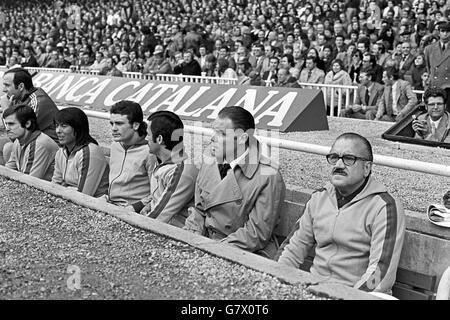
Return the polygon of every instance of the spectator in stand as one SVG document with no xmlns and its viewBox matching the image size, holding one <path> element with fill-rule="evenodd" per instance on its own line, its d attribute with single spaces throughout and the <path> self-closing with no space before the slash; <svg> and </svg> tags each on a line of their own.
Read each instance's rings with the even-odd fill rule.
<svg viewBox="0 0 450 320">
<path fill-rule="evenodd" d="M 163 48 L 161 45 L 157 45 L 154 50 L 153 57 L 151 57 L 143 67 L 143 72 L 144 74 L 148 73 L 152 75 L 161 74 L 170 74 L 172 73 L 172 69 L 169 62 L 163 55 Z"/>
<path fill-rule="evenodd" d="M 40 179 L 50 181 L 54 170 L 55 155 L 58 149 L 57 143 L 44 133 L 39 130 L 36 114 L 31 107 L 25 104 L 19 104 L 6 109 L 3 114 L 3 120 L 8 138 L 15 142 L 13 143 L 10 157 L 5 157 L 4 162 L 6 167 Z"/>
<path fill-rule="evenodd" d="M 401 79 L 404 79 L 410 81 L 412 79 L 405 79 L 405 75 L 411 68 L 414 63 L 415 57 L 411 52 L 411 44 L 408 42 L 403 42 L 402 45 L 402 55 L 400 61 L 398 62 L 399 66 L 399 74 Z"/>
<path fill-rule="evenodd" d="M 377 107 L 378 107 L 376 112 L 371 110 L 367 112 L 375 113 L 375 120 L 397 122 L 403 119 L 417 104 L 417 96 L 412 92 L 411 85 L 406 81 L 399 79 L 399 71 L 394 67 L 387 67 L 383 73 L 383 80 L 385 87 L 383 97 Z"/>
<path fill-rule="evenodd" d="M 382 80 L 383 68 L 379 65 L 376 63 L 376 59 L 375 56 L 371 54 L 367 52 L 363 54 L 362 63 L 362 67 L 359 71 L 371 69 L 373 71 L 374 75 L 373 81 L 377 82 L 382 84 Z"/>
<path fill-rule="evenodd" d="M 71 188 L 79 192 L 95 197 L 99 197 L 107 193 L 108 189 L 108 182 L 109 166 L 102 150 L 95 139 L 89 133 L 89 126 L 88 119 L 85 113 L 78 108 L 71 107 L 60 110 L 55 116 L 56 130 L 61 147 L 56 154 L 55 159 L 55 168 L 51 182 Z"/>
<path fill-rule="evenodd" d="M 447 97 L 446 93 L 443 89 L 436 87 L 431 87 L 426 90 L 423 98 L 427 111 L 427 113 L 420 115 L 412 121 L 412 127 L 415 132 L 415 139 L 422 139 L 430 141 L 443 142 L 450 143 L 450 113 L 446 112 L 446 104 L 445 104 Z"/>
<path fill-rule="evenodd" d="M 125 51 L 122 51 L 120 54 L 120 60 L 115 67 L 116 67 L 116 69 L 123 73 L 124 72 L 129 72 L 131 68 L 131 63 L 129 59 L 129 53 Z"/>
<path fill-rule="evenodd" d="M 349 75 L 343 68 L 343 63 L 340 59 L 335 59 L 332 63 L 331 71 L 326 74 L 324 81 L 325 84 L 337 85 L 350 86 L 352 83 L 351 79 Z M 327 106 L 328 111 L 332 106 L 337 110 L 339 102 L 339 89 L 335 88 L 326 88 Z M 341 94 L 342 99 L 341 100 L 341 108 L 345 102 L 346 96 L 344 91 Z M 334 89 L 333 100 L 332 100 L 332 90 Z"/>
<path fill-rule="evenodd" d="M 422 90 L 424 89 L 419 89 L 417 88 L 421 87 L 422 81 L 422 76 L 427 70 L 426 71 L 425 59 L 423 54 L 419 54 L 414 58 L 414 63 L 409 70 L 405 73 L 404 78 L 406 80 L 412 84 L 413 91 L 414 90 Z"/>
<path fill-rule="evenodd" d="M 352 54 L 352 61 L 348 72 L 354 84 L 358 84 L 359 78 L 359 74 L 362 67 L 362 52 L 356 49 Z"/>
<path fill-rule="evenodd" d="M 115 63 L 112 57 L 108 57 L 107 59 L 106 57 L 106 66 L 100 71 L 99 75 L 103 75 L 117 77 L 121 77 L 123 76 L 122 72 L 115 67 Z"/>
<path fill-rule="evenodd" d="M 298 82 L 301 83 L 323 83 L 324 81 L 325 75 L 324 71 L 316 67 L 318 59 L 319 58 L 312 56 L 307 56 L 306 60 L 305 61 L 305 68 L 301 71 L 300 76 Z"/>
<path fill-rule="evenodd" d="M 174 74 L 192 75 L 199 76 L 201 75 L 201 69 L 199 63 L 194 59 L 193 58 L 193 53 L 189 51 L 186 51 L 183 56 L 183 59 L 178 59 L 177 64 L 174 68 Z"/>
<path fill-rule="evenodd" d="M 33 47 L 27 47 L 23 49 L 24 57 L 22 60 L 22 64 L 21 62 L 22 67 L 39 67 L 39 66 L 36 59 L 32 54 L 33 49 L 31 48 Z"/>
<path fill-rule="evenodd" d="M 237 64 L 238 65 L 236 73 L 237 73 L 238 78 L 237 85 L 250 85 L 251 80 L 249 76 L 249 74 L 251 70 L 251 66 L 246 57 L 240 57 Z"/>
<path fill-rule="evenodd" d="M 102 52 L 98 51 L 95 55 L 95 60 L 93 64 L 88 67 L 89 70 L 95 71 L 99 71 L 106 67 L 106 60 Z"/>
<path fill-rule="evenodd" d="M 229 68 L 229 63 L 227 59 L 223 58 L 218 58 L 217 61 L 215 69 L 215 76 L 218 77 L 230 79 L 237 79 L 238 77 L 235 71 L 230 67 Z"/>
<path fill-rule="evenodd" d="M 450 65 L 449 61 L 450 53 L 450 22 L 440 24 L 439 29 L 439 41 L 426 47 L 424 52 L 427 69 L 430 75 L 430 86 L 436 86 L 445 89 L 449 98 L 450 94 Z M 447 99 L 447 111 L 450 111 L 450 99 Z"/>
<path fill-rule="evenodd" d="M 290 69 L 288 69 L 284 67 L 280 67 L 278 70 L 277 75 L 277 83 L 274 85 L 277 87 L 290 87 L 291 85 L 291 83 L 295 82 L 295 78 L 291 77 L 289 70 Z"/>
<path fill-rule="evenodd" d="M 384 68 L 386 59 L 388 58 L 389 54 L 385 51 L 385 47 L 382 41 L 378 41 L 372 45 L 372 53 L 375 57 L 376 59 L 376 63 L 382 67 L 383 68 Z"/>
<path fill-rule="evenodd" d="M 384 87 L 377 82 L 373 81 L 374 73 L 372 70 L 362 70 L 359 76 L 359 80 L 360 84 L 356 92 L 355 103 L 351 105 L 347 108 L 341 111 L 341 114 L 338 116 L 352 118 L 372 120 L 374 119 L 375 113 L 367 111 L 372 110 L 376 112 L 378 106 L 383 96 Z"/>
<path fill-rule="evenodd" d="M 276 82 L 277 84 L 277 73 L 278 71 L 279 59 L 275 56 L 271 58 L 270 59 L 269 71 L 264 72 L 264 73 L 261 78 L 261 86 L 271 87 L 275 85 Z"/>
</svg>

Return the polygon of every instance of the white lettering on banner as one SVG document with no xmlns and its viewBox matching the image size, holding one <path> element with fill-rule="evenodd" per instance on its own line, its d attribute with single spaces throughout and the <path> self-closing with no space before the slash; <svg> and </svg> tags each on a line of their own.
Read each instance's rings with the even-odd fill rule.
<svg viewBox="0 0 450 320">
<path fill-rule="evenodd" d="M 71 89 L 72 91 L 72 81 L 74 80 L 74 76 L 69 76 L 69 77 L 59 84 L 55 81 L 58 77 L 48 82 L 42 89 L 47 92 L 50 96 L 54 96 L 56 94 L 55 98 L 58 100 L 66 96 Z M 52 89 L 47 89 L 49 86 L 49 84 L 53 84 L 54 83 L 58 84 L 56 88 Z M 79 79 L 75 84 L 75 85 L 79 84 L 81 79 Z M 58 94 L 55 93 L 59 90 Z"/>
<path fill-rule="evenodd" d="M 183 104 L 180 108 L 176 110 L 176 113 L 180 116 L 191 116 L 199 110 L 201 109 L 199 108 L 198 108 L 190 112 L 186 112 L 186 109 L 190 107 L 202 94 L 211 88 L 209 87 L 203 86 L 199 88 L 199 89 L 193 96 L 188 99 L 185 104 Z"/>
<path fill-rule="evenodd" d="M 275 102 L 275 103 L 262 113 L 255 118 L 255 123 L 259 123 L 259 122 L 264 116 L 268 116 L 273 117 L 272 121 L 267 123 L 268 126 L 280 127 L 283 123 L 285 117 L 295 99 L 297 95 L 297 92 L 289 92 L 279 100 Z M 281 106 L 276 110 L 278 106 Z"/>
<path fill-rule="evenodd" d="M 84 102 L 87 104 L 93 104 L 94 102 L 97 98 L 111 81 L 113 79 L 106 79 L 95 86 L 87 92 L 80 95 L 76 97 L 74 101 L 78 102 L 84 97 L 90 97 L 89 99 Z"/>
<path fill-rule="evenodd" d="M 133 88 L 134 89 L 140 86 L 140 82 L 138 81 L 132 81 L 124 83 L 116 88 L 106 97 L 104 101 L 104 105 L 109 107 L 113 105 L 120 100 L 113 100 L 116 95 L 122 90 L 127 87 L 132 86 Z"/>
<path fill-rule="evenodd" d="M 33 78 L 33 83 L 35 87 L 42 87 L 43 83 L 44 83 L 53 78 L 54 74 L 46 73 L 39 73 L 34 77 Z"/>
<path fill-rule="evenodd" d="M 174 91 L 180 86 L 178 85 L 164 84 L 158 84 L 152 91 L 152 92 L 158 89 L 160 90 L 158 91 L 152 95 L 153 96 L 142 105 L 142 109 L 145 113 L 146 112 L 148 107 L 155 101 L 165 92 L 169 89 L 173 89 L 171 90 Z"/>
<path fill-rule="evenodd" d="M 195 117 L 200 117 L 202 113 L 208 110 L 212 110 L 213 112 L 206 118 L 212 119 L 216 119 L 220 110 L 225 107 L 226 107 L 229 102 L 236 92 L 238 88 L 233 88 L 228 90 L 221 95 L 199 111 L 192 115 Z"/>
<path fill-rule="evenodd" d="M 128 97 L 128 99 L 137 103 L 140 103 L 141 101 L 153 86 L 155 84 L 151 83 L 149 83 L 144 86 L 144 87 L 140 89 L 132 95 Z"/>
<path fill-rule="evenodd" d="M 244 103 L 243 108 L 247 110 L 254 115 L 256 115 L 265 104 L 275 95 L 279 93 L 279 91 L 274 91 L 272 90 L 268 92 L 268 94 L 264 100 L 255 108 L 257 90 L 253 89 L 248 89 L 250 90 L 246 90 L 246 94 L 234 105 L 239 106 L 241 106 L 242 103 Z"/>
<path fill-rule="evenodd" d="M 50 92 L 54 86 L 61 82 L 61 80 L 66 76 L 64 75 L 58 75 L 60 76 L 53 77 L 49 79 L 49 81 L 44 84 L 40 86 L 45 92 Z M 73 80 L 73 75 L 72 78 Z"/>
<path fill-rule="evenodd" d="M 75 93 L 85 85 L 89 83 L 89 82 L 93 82 L 93 84 L 97 83 L 99 80 L 98 78 L 88 77 L 81 77 L 80 79 L 74 87 L 72 87 L 66 95 L 66 96 L 65 100 L 70 101 L 76 101 L 76 98 Z"/>
<path fill-rule="evenodd" d="M 168 107 L 163 110 L 171 111 L 173 112 L 176 107 L 184 97 L 187 93 L 190 90 L 191 86 L 185 86 L 171 95 L 161 103 L 157 106 L 149 110 L 152 113 L 156 111 L 161 107 L 163 106 L 167 106 Z"/>
</svg>

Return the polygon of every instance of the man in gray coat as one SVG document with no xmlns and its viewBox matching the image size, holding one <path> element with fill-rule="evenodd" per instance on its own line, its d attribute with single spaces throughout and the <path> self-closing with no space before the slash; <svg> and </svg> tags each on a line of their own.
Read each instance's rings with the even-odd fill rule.
<svg viewBox="0 0 450 320">
<path fill-rule="evenodd" d="M 253 135 L 255 127 L 254 119 L 251 113 L 240 107 L 233 106 L 222 109 L 213 124 L 214 132 L 211 142 L 211 153 L 212 157 L 206 156 L 198 174 L 195 187 L 195 203 L 193 207 L 189 208 L 190 214 L 186 220 L 184 229 L 269 258 L 274 256 L 279 246 L 273 232 L 280 219 L 280 211 L 285 191 L 285 184 L 276 164 L 261 154 L 261 147 Z"/>
<path fill-rule="evenodd" d="M 447 93 L 447 97 L 450 96 L 450 22 L 446 22 L 439 25 L 439 36 L 440 40 L 427 46 L 424 51 L 425 60 L 426 66 L 430 75 L 430 86 L 436 86 L 445 89 Z M 447 111 L 450 111 L 450 99 L 447 99 Z"/>
</svg>

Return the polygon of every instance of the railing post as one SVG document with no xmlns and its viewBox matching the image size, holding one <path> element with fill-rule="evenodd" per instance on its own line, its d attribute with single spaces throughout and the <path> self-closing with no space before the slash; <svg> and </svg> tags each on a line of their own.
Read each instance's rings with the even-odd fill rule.
<svg viewBox="0 0 450 320">
<path fill-rule="evenodd" d="M 339 116 L 339 115 L 341 111 L 342 101 L 342 88 L 338 88 L 338 98 L 337 115 L 335 116 Z"/>
</svg>

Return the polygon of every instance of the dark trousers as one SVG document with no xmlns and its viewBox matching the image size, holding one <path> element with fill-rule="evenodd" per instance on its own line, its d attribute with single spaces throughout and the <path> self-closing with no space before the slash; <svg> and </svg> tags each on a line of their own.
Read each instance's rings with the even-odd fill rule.
<svg viewBox="0 0 450 320">
<path fill-rule="evenodd" d="M 450 112 L 450 88 L 447 88 L 445 89 L 447 97 L 446 103 L 446 106 L 447 112 Z"/>
</svg>

